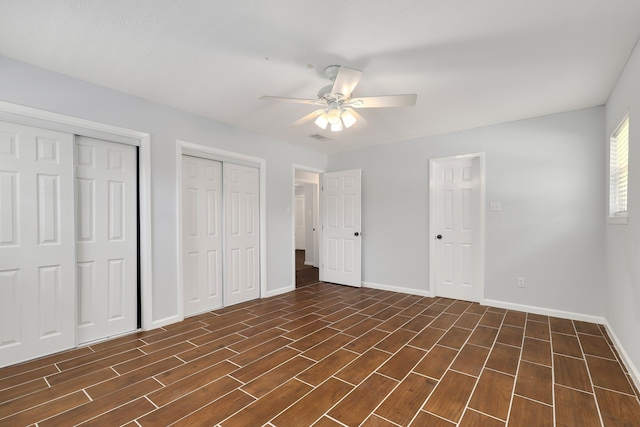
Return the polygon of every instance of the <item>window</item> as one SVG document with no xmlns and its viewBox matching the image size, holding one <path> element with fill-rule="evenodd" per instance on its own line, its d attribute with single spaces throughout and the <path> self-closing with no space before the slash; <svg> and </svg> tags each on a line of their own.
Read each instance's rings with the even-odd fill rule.
<svg viewBox="0 0 640 427">
<path fill-rule="evenodd" d="M 620 223 L 625 223 L 628 216 L 627 209 L 628 181 L 628 165 L 629 119 L 627 115 L 622 122 L 613 133 L 610 140 L 610 172 L 609 217 L 624 219 L 624 221 L 617 221 Z"/>
</svg>

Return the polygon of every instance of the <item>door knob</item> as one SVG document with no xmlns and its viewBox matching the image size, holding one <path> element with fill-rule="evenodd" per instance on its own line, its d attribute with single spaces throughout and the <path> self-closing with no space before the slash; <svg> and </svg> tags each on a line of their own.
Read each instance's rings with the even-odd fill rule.
<svg viewBox="0 0 640 427">
<path fill-rule="evenodd" d="M 441 240 L 443 236 L 440 234 L 439 234 L 435 237 L 440 240 L 440 238 Z"/>
<path fill-rule="evenodd" d="M 358 237 L 356 236 L 359 236 L 359 232 L 355 232 L 354 235 L 354 236 Z"/>
</svg>

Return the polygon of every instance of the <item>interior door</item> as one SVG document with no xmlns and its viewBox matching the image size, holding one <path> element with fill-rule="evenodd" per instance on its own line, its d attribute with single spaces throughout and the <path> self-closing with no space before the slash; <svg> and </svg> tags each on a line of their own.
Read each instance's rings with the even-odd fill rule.
<svg viewBox="0 0 640 427">
<path fill-rule="evenodd" d="M 358 287 L 361 287 L 361 170 L 350 170 L 340 172 L 326 173 L 322 175 L 322 237 L 320 279 L 322 281 Z"/>
<path fill-rule="evenodd" d="M 296 195 L 295 218 L 296 223 L 295 232 L 295 250 L 306 250 L 306 239 L 305 232 L 306 234 L 305 214 L 305 195 Z"/>
<path fill-rule="evenodd" d="M 76 228 L 78 308 L 78 343 L 85 343 L 137 330 L 138 282 L 137 147 L 86 137 L 76 137 L 75 147 Z"/>
<path fill-rule="evenodd" d="M 0 122 L 0 367 L 63 350 L 75 346 L 75 282 L 73 184 L 73 135 L 8 123 Z"/>
<path fill-rule="evenodd" d="M 222 162 L 184 155 L 182 155 L 182 164 L 183 254 L 183 272 L 184 314 L 188 316 L 222 307 L 222 262 L 223 258 L 222 223 Z"/>
<path fill-rule="evenodd" d="M 260 283 L 259 193 L 259 170 L 253 167 L 243 166 L 225 162 L 223 166 L 224 186 L 225 237 L 224 302 L 225 306 L 260 298 Z"/>
<path fill-rule="evenodd" d="M 482 299 L 483 291 L 482 269 L 483 259 L 481 236 L 481 214 L 482 210 L 480 193 L 481 183 L 480 157 L 467 157 L 432 161 L 432 181 L 431 232 L 433 257 L 431 268 L 435 273 L 435 289 L 438 296 L 478 302 Z"/>
</svg>

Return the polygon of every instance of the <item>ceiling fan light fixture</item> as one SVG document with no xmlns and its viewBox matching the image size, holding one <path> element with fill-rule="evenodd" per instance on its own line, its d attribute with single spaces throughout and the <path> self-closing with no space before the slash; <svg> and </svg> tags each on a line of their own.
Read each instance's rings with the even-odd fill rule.
<svg viewBox="0 0 640 427">
<path fill-rule="evenodd" d="M 319 127 L 325 130 L 329 122 L 328 117 L 326 112 L 322 112 L 317 118 L 314 123 Z"/>
<path fill-rule="evenodd" d="M 328 122 L 333 125 L 335 124 L 339 124 L 340 122 L 341 112 L 339 108 L 337 107 L 333 107 L 331 108 L 330 108 L 327 114 Z"/>
<path fill-rule="evenodd" d="M 331 131 L 335 132 L 342 131 L 343 129 L 342 123 L 343 122 L 339 121 L 336 123 L 331 123 Z"/>
<path fill-rule="evenodd" d="M 342 123 L 343 121 L 345 128 L 349 128 L 354 124 L 355 124 L 356 120 L 355 116 L 348 110 L 344 110 L 341 115 Z"/>
</svg>

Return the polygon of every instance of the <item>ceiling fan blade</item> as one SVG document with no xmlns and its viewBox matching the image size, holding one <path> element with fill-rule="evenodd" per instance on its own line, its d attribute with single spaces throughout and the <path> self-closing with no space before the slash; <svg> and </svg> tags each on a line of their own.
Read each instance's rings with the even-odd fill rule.
<svg viewBox="0 0 640 427">
<path fill-rule="evenodd" d="M 348 103 L 352 108 L 375 108 L 398 107 L 413 106 L 416 104 L 417 96 L 416 94 L 406 94 L 404 95 L 390 95 L 384 96 L 360 97 L 351 99 Z"/>
<path fill-rule="evenodd" d="M 286 127 L 296 127 L 301 125 L 319 116 L 324 110 L 325 109 L 319 109 L 293 122 Z"/>
<path fill-rule="evenodd" d="M 345 98 L 349 98 L 352 92 L 359 82 L 364 72 L 357 70 L 341 66 L 335 78 L 331 93 L 333 95 L 338 94 L 342 94 Z"/>
<path fill-rule="evenodd" d="M 262 96 L 257 99 L 262 100 L 268 101 L 285 102 L 292 103 L 311 104 L 318 104 L 320 100 L 314 99 L 308 99 L 292 98 L 284 97 L 266 96 Z"/>
</svg>

